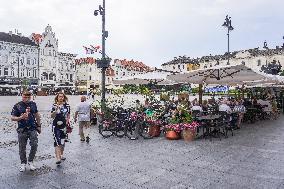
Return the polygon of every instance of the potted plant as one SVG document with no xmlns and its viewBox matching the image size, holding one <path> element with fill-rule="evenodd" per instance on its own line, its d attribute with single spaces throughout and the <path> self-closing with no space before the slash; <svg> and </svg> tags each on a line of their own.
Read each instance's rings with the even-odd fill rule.
<svg viewBox="0 0 284 189">
<path fill-rule="evenodd" d="M 165 128 L 166 133 L 165 137 L 170 140 L 175 140 L 180 139 L 180 136 L 181 128 L 179 123 L 171 123 L 165 126 Z"/>
<path fill-rule="evenodd" d="M 197 122 L 194 121 L 190 123 L 185 123 L 181 124 L 181 128 L 182 132 L 181 131 L 182 138 L 186 141 L 190 141 L 194 140 L 196 134 L 196 130 L 199 125 Z"/>
<path fill-rule="evenodd" d="M 158 118 L 158 113 L 150 109 L 147 109 L 145 112 L 146 116 L 146 120 L 149 126 L 150 126 L 149 129 L 149 135 L 153 137 L 157 137 L 160 136 L 160 130 L 161 122 Z"/>
<path fill-rule="evenodd" d="M 149 135 L 153 137 L 157 137 L 160 136 L 161 131 L 160 129 L 161 121 L 159 120 L 147 120 L 148 124 L 150 125 L 149 130 Z"/>
</svg>

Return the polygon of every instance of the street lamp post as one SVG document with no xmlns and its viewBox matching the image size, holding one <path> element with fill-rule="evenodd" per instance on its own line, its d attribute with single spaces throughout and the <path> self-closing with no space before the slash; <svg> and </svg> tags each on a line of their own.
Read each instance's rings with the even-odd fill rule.
<svg viewBox="0 0 284 189">
<path fill-rule="evenodd" d="M 227 29 L 228 44 L 228 60 L 227 65 L 231 64 L 229 62 L 230 55 L 229 57 L 230 54 L 229 45 L 229 35 L 230 31 L 232 31 L 234 29 L 231 24 L 231 17 L 230 17 L 227 15 L 225 19 L 225 21 L 222 26 L 226 27 Z"/>
<path fill-rule="evenodd" d="M 105 0 L 103 0 L 103 6 L 99 5 L 99 9 L 94 11 L 94 15 L 97 16 L 100 14 L 102 17 L 102 58 L 100 61 L 98 58 L 97 63 L 97 67 L 102 69 L 102 79 L 101 83 L 102 87 L 102 91 L 101 102 L 104 103 L 105 101 L 105 91 L 106 93 L 105 86 L 105 77 L 106 70 L 109 66 L 110 60 L 109 58 L 106 58 L 105 47 L 105 41 L 108 36 L 108 31 L 105 30 Z"/>
</svg>

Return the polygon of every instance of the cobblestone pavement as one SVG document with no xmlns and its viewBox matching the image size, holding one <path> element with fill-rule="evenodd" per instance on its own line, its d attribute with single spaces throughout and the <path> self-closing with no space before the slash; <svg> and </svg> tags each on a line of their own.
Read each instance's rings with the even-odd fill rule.
<svg viewBox="0 0 284 189">
<path fill-rule="evenodd" d="M 104 139 L 99 135 L 96 127 L 92 128 L 91 140 L 90 145 L 80 141 L 77 126 L 71 135 L 71 143 L 67 143 L 65 152 L 66 160 L 60 167 L 55 166 L 54 150 L 51 130 L 48 124 L 49 120 L 48 113 L 52 99 L 51 97 L 40 97 L 36 99 L 42 114 L 44 126 L 43 131 L 39 138 L 39 147 L 35 162 L 38 169 L 32 172 L 28 171 L 22 173 L 18 172 L 19 161 L 17 141 L 17 137 L 14 124 L 9 121 L 11 107 L 20 97 L 0 97 L 1 110 L 0 115 L 0 152 L 1 156 L 0 189 L 19 188 L 23 189 L 30 188 L 75 188 L 164 188 L 180 189 L 185 188 L 207 188 L 218 189 L 223 188 L 227 189 L 236 188 L 253 188 L 284 189 L 284 115 L 277 120 L 263 121 L 246 125 L 241 130 L 235 131 L 235 136 L 231 136 L 227 139 L 197 140 L 187 143 L 182 140 L 172 141 L 167 140 L 163 137 L 147 140 L 140 139 L 136 141 L 132 141 L 125 138 L 112 138 Z M 70 103 L 73 108 L 79 97 L 72 97 Z"/>
</svg>

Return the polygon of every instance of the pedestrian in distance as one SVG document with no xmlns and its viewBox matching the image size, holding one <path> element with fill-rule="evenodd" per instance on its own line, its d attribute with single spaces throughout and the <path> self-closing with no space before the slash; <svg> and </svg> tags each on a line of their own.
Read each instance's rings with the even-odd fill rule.
<svg viewBox="0 0 284 189">
<path fill-rule="evenodd" d="M 89 135 L 90 131 L 90 114 L 91 114 L 93 110 L 91 107 L 91 103 L 87 102 L 86 100 L 86 96 L 81 96 L 80 100 L 81 100 L 80 104 L 77 107 L 75 113 L 74 121 L 77 122 L 78 119 L 79 125 L 79 132 L 80 138 L 82 142 L 85 141 L 88 143 L 89 143 L 90 139 Z"/>
<path fill-rule="evenodd" d="M 51 115 L 52 120 L 53 118 L 52 126 L 52 130 L 54 141 L 55 152 L 56 160 L 57 160 L 55 164 L 60 165 L 62 161 L 66 160 L 66 159 L 63 155 L 64 151 L 65 143 L 67 136 L 67 128 L 70 127 L 70 105 L 66 102 L 68 102 L 68 98 L 67 97 L 64 93 L 60 92 L 55 96 L 54 103 L 52 106 Z"/>
<path fill-rule="evenodd" d="M 31 93 L 28 91 L 23 91 L 22 96 L 22 101 L 21 101 L 14 105 L 14 106 L 11 113 L 11 120 L 13 121 L 17 121 L 18 123 L 17 132 L 18 134 L 19 152 L 21 163 L 20 169 L 18 169 L 22 172 L 26 170 L 28 168 L 32 171 L 36 169 L 36 168 L 33 162 L 34 159 L 37 151 L 38 143 L 38 132 L 40 135 L 41 131 L 41 124 L 40 115 L 38 111 L 37 106 L 35 102 L 31 101 Z M 26 152 L 26 148 L 28 139 L 30 141 L 29 143 L 31 148 L 30 151 L 29 156 L 27 161 Z"/>
</svg>

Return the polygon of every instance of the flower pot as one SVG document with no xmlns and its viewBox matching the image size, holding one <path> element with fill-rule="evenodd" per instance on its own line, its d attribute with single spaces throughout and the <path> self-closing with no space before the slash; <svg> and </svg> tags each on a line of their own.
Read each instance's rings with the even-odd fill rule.
<svg viewBox="0 0 284 189">
<path fill-rule="evenodd" d="M 157 137 L 160 136 L 160 126 L 156 125 L 152 126 L 150 126 L 149 131 L 149 135 L 153 137 Z"/>
<path fill-rule="evenodd" d="M 180 139 L 180 134 L 174 131 L 167 131 L 165 137 L 170 140 L 175 140 Z"/>
<path fill-rule="evenodd" d="M 186 129 L 182 131 L 182 137 L 185 141 L 190 142 L 188 141 L 193 141 L 195 138 L 196 133 L 195 130 L 191 129 Z"/>
</svg>

